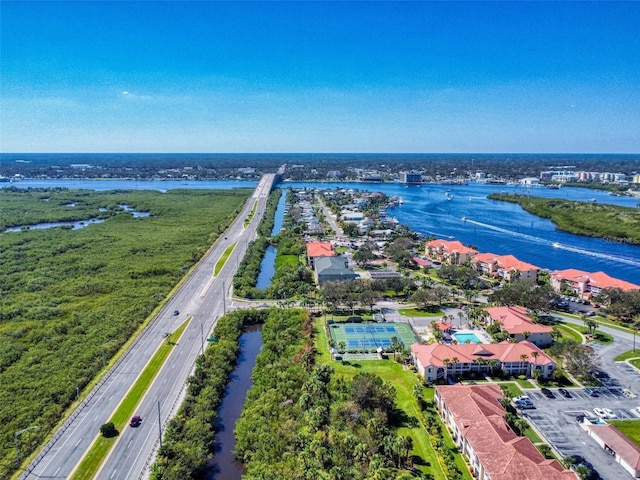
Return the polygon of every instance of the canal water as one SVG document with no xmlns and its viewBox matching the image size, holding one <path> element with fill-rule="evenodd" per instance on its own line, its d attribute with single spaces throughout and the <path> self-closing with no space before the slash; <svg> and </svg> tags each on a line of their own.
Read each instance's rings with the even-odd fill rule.
<svg viewBox="0 0 640 480">
<path fill-rule="evenodd" d="M 275 261 L 277 253 L 277 249 L 271 245 L 266 248 L 265 254 L 261 262 L 260 271 L 256 284 L 256 288 L 263 290 L 267 288 L 271 283 L 272 278 L 275 273 Z M 284 191 L 281 197 L 280 197 L 274 218 L 274 225 L 270 236 L 274 236 L 278 234 L 282 228 L 285 213 L 286 193 Z"/>
<path fill-rule="evenodd" d="M 236 459 L 232 452 L 235 448 L 235 440 L 233 432 L 237 420 L 240 416 L 248 391 L 251 386 L 251 375 L 256 362 L 256 358 L 261 348 L 262 343 L 261 332 L 261 325 L 254 325 L 247 328 L 240 337 L 240 356 L 226 388 L 224 397 L 218 410 L 219 421 L 217 425 L 218 432 L 215 437 L 214 452 L 214 459 L 208 464 L 205 476 L 206 480 L 240 480 L 244 471 L 242 464 Z"/>
</svg>

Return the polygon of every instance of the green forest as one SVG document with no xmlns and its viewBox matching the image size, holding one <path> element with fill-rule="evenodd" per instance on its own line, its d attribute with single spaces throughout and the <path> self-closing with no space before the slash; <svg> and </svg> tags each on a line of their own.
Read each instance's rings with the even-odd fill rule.
<svg viewBox="0 0 640 480">
<path fill-rule="evenodd" d="M 579 235 L 602 238 L 613 241 L 640 245 L 640 209 L 619 206 L 600 204 L 593 202 L 583 202 L 555 199 L 550 199 L 512 194 L 501 193 L 488 195 L 488 199 L 504 201 L 518 204 L 527 211 L 541 217 L 551 219 L 559 230 Z"/>
<path fill-rule="evenodd" d="M 101 218 L 104 222 L 76 230 L 64 227 L 32 229 L 0 234 L 1 275 L 0 282 L 0 478 L 6 478 L 15 469 L 14 432 L 35 425 L 39 427 L 21 436 L 21 454 L 24 459 L 44 441 L 89 384 L 145 322 L 189 269 L 196 263 L 240 211 L 250 194 L 250 190 L 175 190 L 165 193 L 153 191 L 117 191 L 101 192 L 58 189 L 34 190 L 2 189 L 0 193 L 0 228 L 38 223 Z M 134 218 L 124 207 L 151 214 L 145 218 Z"/>
</svg>

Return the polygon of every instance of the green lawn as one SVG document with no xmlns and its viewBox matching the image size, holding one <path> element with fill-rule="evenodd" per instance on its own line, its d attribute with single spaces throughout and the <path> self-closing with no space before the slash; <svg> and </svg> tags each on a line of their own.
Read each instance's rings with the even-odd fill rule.
<svg viewBox="0 0 640 480">
<path fill-rule="evenodd" d="M 427 310 L 419 308 L 402 308 L 397 310 L 401 315 L 411 317 L 437 317 L 445 315 L 441 310 L 437 309 L 431 310 Z"/>
<path fill-rule="evenodd" d="M 640 421 L 636 420 L 610 420 L 606 423 L 609 423 L 613 425 L 617 428 L 634 443 L 640 448 Z"/>
<path fill-rule="evenodd" d="M 191 319 L 190 317 L 172 333 L 158 349 L 112 416 L 108 421 L 113 422 L 118 432 L 127 427 L 128 420 L 135 414 L 135 409 L 169 356 L 174 346 L 177 342 Z M 81 480 L 93 478 L 119 437 L 106 438 L 99 435 L 71 476 L 72 480 Z"/>
<path fill-rule="evenodd" d="M 636 350 L 631 350 L 624 352 L 620 354 L 614 358 L 614 361 L 624 361 L 633 358 L 640 358 L 640 342 L 639 344 L 639 348 L 636 348 Z"/>
<path fill-rule="evenodd" d="M 414 372 L 403 369 L 402 365 L 391 360 L 371 360 L 346 362 L 332 361 L 327 348 L 327 339 L 322 319 L 317 319 L 315 324 L 317 329 L 316 346 L 318 353 L 318 361 L 329 364 L 340 375 L 350 378 L 364 371 L 373 373 L 394 385 L 397 393 L 396 405 L 404 411 L 408 418 L 418 422 L 420 417 L 416 400 L 413 396 L 413 387 L 420 383 L 418 375 Z M 446 476 L 439 465 L 438 458 L 430 442 L 425 426 L 419 423 L 404 425 L 399 429 L 399 433 L 410 436 L 414 444 L 414 454 L 424 460 L 425 464 L 417 466 L 421 471 L 432 474 L 435 480 L 446 480 Z M 457 454 L 457 462 L 464 474 L 463 478 L 467 480 L 472 479 L 461 456 Z M 424 388 L 424 399 L 433 400 L 434 388 Z"/>
<path fill-rule="evenodd" d="M 570 339 L 575 341 L 578 343 L 582 343 L 582 337 L 578 331 L 574 329 L 574 325 L 569 326 L 565 325 L 558 325 L 558 328 L 562 334 L 564 338 Z"/>
</svg>

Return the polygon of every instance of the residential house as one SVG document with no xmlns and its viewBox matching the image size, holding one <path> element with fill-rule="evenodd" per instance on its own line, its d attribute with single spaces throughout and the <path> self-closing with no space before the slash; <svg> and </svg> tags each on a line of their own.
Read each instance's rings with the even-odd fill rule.
<svg viewBox="0 0 640 480">
<path fill-rule="evenodd" d="M 331 257 L 337 255 L 331 243 L 327 242 L 316 241 L 307 243 L 306 247 L 307 251 L 307 258 L 309 266 L 313 269 L 315 268 L 315 262 L 317 258 L 324 257 Z"/>
<path fill-rule="evenodd" d="M 537 281 L 537 277 L 540 267 L 518 260 L 514 255 L 505 255 L 501 256 L 490 253 L 481 253 L 474 256 L 471 260 L 477 270 L 484 275 L 497 277 L 507 281 L 511 281 L 517 279 L 529 280 L 534 282 Z"/>
<path fill-rule="evenodd" d="M 575 269 L 569 269 L 565 270 L 556 270 L 551 272 L 551 286 L 557 292 L 563 294 L 569 293 L 584 299 L 589 299 L 607 288 L 617 288 L 624 291 L 639 290 L 640 286 L 635 284 L 614 278 L 601 271 L 599 272 L 591 273 Z"/>
<path fill-rule="evenodd" d="M 552 327 L 534 323 L 532 319 L 528 316 L 526 308 L 519 306 L 504 306 L 500 307 L 484 308 L 484 310 L 487 314 L 486 322 L 497 322 L 501 324 L 502 329 L 509 333 L 510 337 L 519 342 L 525 339 L 539 347 L 547 346 L 553 344 L 553 339 L 551 335 Z"/>
<path fill-rule="evenodd" d="M 315 268 L 318 284 L 321 285 L 329 281 L 343 281 L 358 278 L 358 275 L 348 267 L 348 260 L 342 256 L 337 256 L 327 257 L 323 256 L 315 259 Z"/>
<path fill-rule="evenodd" d="M 475 372 L 479 374 L 490 374 L 502 370 L 511 375 L 525 375 L 530 376 L 534 369 L 540 370 L 540 376 L 546 379 L 551 377 L 557 366 L 553 359 L 542 350 L 528 340 L 517 343 L 503 342 L 495 344 L 479 344 L 469 343 L 453 345 L 437 343 L 426 345 L 416 343 L 411 345 L 411 355 L 417 370 L 427 382 L 434 382 L 439 379 L 451 377 L 465 376 Z"/>
<path fill-rule="evenodd" d="M 478 253 L 476 249 L 464 246 L 460 241 L 433 240 L 426 243 L 425 247 L 426 255 L 433 260 L 454 265 L 460 265 L 469 261 L 472 257 Z"/>
<path fill-rule="evenodd" d="M 468 458 L 471 471 L 475 478 L 483 480 L 576 480 L 576 475 L 570 470 L 566 469 L 556 460 L 546 459 L 527 437 L 517 436 L 504 419 L 506 411 L 500 402 L 502 395 L 498 385 L 469 385 L 437 386 L 434 399 L 442 420 L 451 432 L 454 442 L 463 454 Z"/>
</svg>

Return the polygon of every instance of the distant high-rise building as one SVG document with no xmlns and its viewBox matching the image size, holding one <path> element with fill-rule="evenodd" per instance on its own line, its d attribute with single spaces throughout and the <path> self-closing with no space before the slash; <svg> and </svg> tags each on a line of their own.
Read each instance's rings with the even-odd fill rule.
<svg viewBox="0 0 640 480">
<path fill-rule="evenodd" d="M 422 173 L 417 171 L 412 171 L 406 172 L 399 172 L 399 178 L 400 182 L 404 184 L 422 184 Z"/>
</svg>

